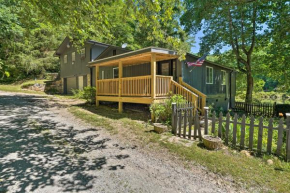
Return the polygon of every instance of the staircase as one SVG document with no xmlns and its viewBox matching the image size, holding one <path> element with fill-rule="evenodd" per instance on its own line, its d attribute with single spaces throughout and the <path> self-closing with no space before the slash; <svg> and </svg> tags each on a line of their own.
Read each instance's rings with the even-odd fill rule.
<svg viewBox="0 0 290 193">
<path fill-rule="evenodd" d="M 173 94 L 175 94 L 182 95 L 187 101 L 192 103 L 193 105 L 194 103 L 195 110 L 198 110 L 203 116 L 204 114 L 204 109 L 203 109 L 206 105 L 206 95 L 182 81 L 182 79 L 180 76 L 179 83 L 173 80 L 171 80 L 170 85 L 170 89 Z"/>
</svg>

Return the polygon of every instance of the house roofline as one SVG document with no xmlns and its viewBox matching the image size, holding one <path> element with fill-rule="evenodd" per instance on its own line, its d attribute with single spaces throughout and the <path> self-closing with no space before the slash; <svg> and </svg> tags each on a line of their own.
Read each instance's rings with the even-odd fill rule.
<svg viewBox="0 0 290 193">
<path fill-rule="evenodd" d="M 105 62 L 113 60 L 122 59 L 120 58 L 129 57 L 138 54 L 140 54 L 148 52 L 158 53 L 165 54 L 177 55 L 177 52 L 175 51 L 163 48 L 153 47 L 148 47 L 140 49 L 133 51 L 132 51 L 117 55 L 100 59 L 97 59 L 88 63 L 90 64 L 87 66 L 93 66 L 98 63 Z"/>
</svg>

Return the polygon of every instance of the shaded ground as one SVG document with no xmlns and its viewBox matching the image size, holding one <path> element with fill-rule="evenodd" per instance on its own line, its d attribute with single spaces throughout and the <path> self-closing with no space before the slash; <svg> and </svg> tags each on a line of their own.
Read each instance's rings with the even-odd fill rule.
<svg viewBox="0 0 290 193">
<path fill-rule="evenodd" d="M 234 190 L 225 187 L 201 170 L 189 171 L 167 159 L 153 156 L 140 150 L 137 146 L 124 145 L 101 128 L 95 128 L 73 117 L 64 107 L 50 102 L 46 97 L 6 93 L 0 91 L 0 192 L 99 192 L 229 192 Z"/>
</svg>

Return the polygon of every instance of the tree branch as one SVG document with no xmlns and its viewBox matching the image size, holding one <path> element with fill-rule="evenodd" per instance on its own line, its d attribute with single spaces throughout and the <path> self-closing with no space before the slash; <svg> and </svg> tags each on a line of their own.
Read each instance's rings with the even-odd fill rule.
<svg viewBox="0 0 290 193">
<path fill-rule="evenodd" d="M 254 4 L 252 21 L 253 25 L 252 38 L 251 46 L 248 52 L 248 54 L 251 54 L 253 51 L 255 45 L 256 31 L 256 22 L 257 12 L 257 8 L 255 4 Z"/>
</svg>

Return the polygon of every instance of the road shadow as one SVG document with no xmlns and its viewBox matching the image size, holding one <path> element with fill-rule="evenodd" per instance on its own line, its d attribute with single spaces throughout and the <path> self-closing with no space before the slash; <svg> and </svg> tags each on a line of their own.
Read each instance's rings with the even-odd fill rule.
<svg viewBox="0 0 290 193">
<path fill-rule="evenodd" d="M 19 95 L 15 96 L 1 96 L 0 101 L 0 192 L 5 192 L 9 190 L 9 187 L 15 187 L 14 192 L 31 192 L 37 189 L 49 186 L 55 186 L 57 180 L 57 185 L 61 188 L 62 192 L 75 192 L 92 189 L 94 184 L 93 181 L 97 178 L 96 174 L 92 175 L 90 171 L 96 171 L 104 169 L 105 166 L 107 170 L 113 170 L 124 169 L 125 165 L 108 165 L 108 157 L 102 156 L 92 159 L 88 158 L 82 154 L 94 151 L 103 150 L 107 148 L 107 143 L 111 140 L 108 138 L 101 138 L 98 133 L 98 130 L 94 128 L 78 129 L 60 122 L 54 121 L 56 115 L 46 110 L 48 106 L 45 97 L 38 96 Z M 116 154 L 115 160 L 127 159 L 130 155 Z"/>
</svg>

